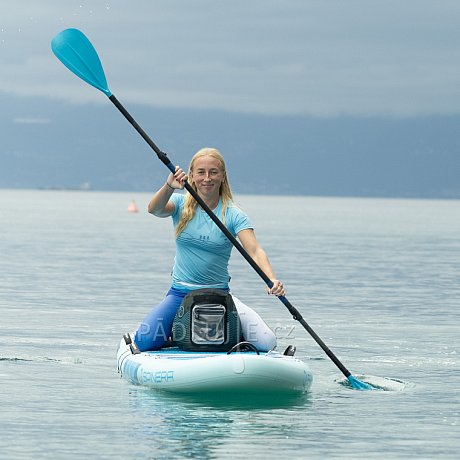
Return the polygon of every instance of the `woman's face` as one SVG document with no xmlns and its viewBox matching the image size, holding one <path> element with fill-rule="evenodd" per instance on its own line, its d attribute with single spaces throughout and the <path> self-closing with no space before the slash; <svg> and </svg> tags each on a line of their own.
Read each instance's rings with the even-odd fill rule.
<svg viewBox="0 0 460 460">
<path fill-rule="evenodd" d="M 220 187 L 224 179 L 224 175 L 220 161 L 211 156 L 208 155 L 200 157 L 195 160 L 191 173 L 195 185 L 200 196 L 205 199 L 211 199 L 219 197 Z"/>
</svg>

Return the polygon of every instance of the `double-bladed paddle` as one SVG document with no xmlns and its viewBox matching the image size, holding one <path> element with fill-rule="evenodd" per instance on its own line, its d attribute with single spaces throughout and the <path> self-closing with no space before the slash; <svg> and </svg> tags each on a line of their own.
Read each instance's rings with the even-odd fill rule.
<svg viewBox="0 0 460 460">
<path fill-rule="evenodd" d="M 78 29 L 71 28 L 58 33 L 53 39 L 51 45 L 52 51 L 60 61 L 76 75 L 92 86 L 102 91 L 133 126 L 155 152 L 160 160 L 164 163 L 171 172 L 175 173 L 175 167 L 165 153 L 161 151 L 112 93 L 109 89 L 101 62 L 95 49 L 86 36 Z M 353 388 L 362 390 L 375 388 L 371 385 L 362 381 L 351 375 L 350 371 L 345 367 L 308 324 L 296 308 L 283 295 L 278 299 L 285 305 L 294 318 L 302 325 L 345 376 Z M 193 197 L 263 280 L 269 288 L 273 286 L 272 282 L 251 257 L 244 248 L 228 230 L 187 181 L 184 187 Z"/>
</svg>

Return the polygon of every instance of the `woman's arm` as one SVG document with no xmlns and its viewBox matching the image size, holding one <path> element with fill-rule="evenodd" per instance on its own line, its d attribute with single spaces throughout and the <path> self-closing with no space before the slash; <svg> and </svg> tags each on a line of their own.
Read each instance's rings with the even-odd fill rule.
<svg viewBox="0 0 460 460">
<path fill-rule="evenodd" d="M 174 175 L 170 173 L 165 183 L 154 195 L 151 199 L 148 205 L 148 212 L 158 217 L 170 217 L 174 211 L 174 205 L 170 200 L 170 198 L 175 189 L 183 189 L 187 176 L 183 170 L 176 166 L 176 171 Z"/>
<path fill-rule="evenodd" d="M 276 277 L 275 273 L 265 252 L 258 242 L 252 229 L 246 229 L 239 232 L 237 236 L 246 251 L 273 283 L 272 289 L 268 288 L 268 293 L 278 296 L 285 296 L 285 291 L 283 285 Z"/>
</svg>

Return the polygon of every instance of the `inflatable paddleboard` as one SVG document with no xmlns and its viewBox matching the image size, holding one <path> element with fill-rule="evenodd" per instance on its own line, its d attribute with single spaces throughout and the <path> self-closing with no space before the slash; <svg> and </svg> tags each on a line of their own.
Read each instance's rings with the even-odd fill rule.
<svg viewBox="0 0 460 460">
<path fill-rule="evenodd" d="M 181 393 L 251 393 L 262 394 L 271 393 L 296 394 L 308 392 L 312 383 L 313 377 L 307 364 L 293 356 L 288 356 L 272 351 L 265 353 L 252 351 L 218 352 L 196 352 L 184 351 L 174 347 L 134 354 L 129 346 L 122 337 L 117 354 L 118 371 L 125 378 L 132 383 L 170 392 Z"/>
</svg>

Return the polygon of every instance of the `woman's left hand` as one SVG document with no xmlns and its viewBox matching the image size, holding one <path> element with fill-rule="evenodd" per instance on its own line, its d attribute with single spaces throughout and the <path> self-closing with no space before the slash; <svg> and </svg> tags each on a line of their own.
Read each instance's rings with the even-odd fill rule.
<svg viewBox="0 0 460 460">
<path fill-rule="evenodd" d="M 273 284 L 272 288 L 270 288 L 268 289 L 268 293 L 271 294 L 278 296 L 284 296 L 285 294 L 285 292 L 283 284 L 282 285 L 281 281 L 274 279 L 276 280 L 272 280 Z"/>
</svg>

